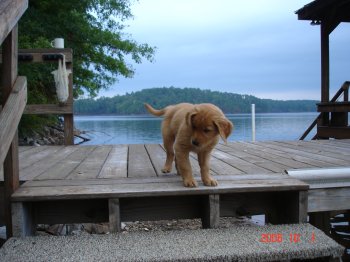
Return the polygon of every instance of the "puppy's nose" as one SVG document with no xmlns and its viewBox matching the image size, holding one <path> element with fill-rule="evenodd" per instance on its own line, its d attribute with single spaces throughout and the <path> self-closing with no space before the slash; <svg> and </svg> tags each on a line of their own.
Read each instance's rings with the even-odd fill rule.
<svg viewBox="0 0 350 262">
<path fill-rule="evenodd" d="M 192 144 L 195 146 L 199 146 L 199 142 L 196 140 L 192 140 Z"/>
</svg>

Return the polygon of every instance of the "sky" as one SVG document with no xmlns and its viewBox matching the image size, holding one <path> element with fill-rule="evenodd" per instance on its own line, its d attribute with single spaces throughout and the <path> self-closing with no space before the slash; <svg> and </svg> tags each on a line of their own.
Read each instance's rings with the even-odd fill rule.
<svg viewBox="0 0 350 262">
<path fill-rule="evenodd" d="M 121 78 L 106 91 L 101 92 L 98 96 L 114 96 L 154 87 L 191 87 L 218 91 L 252 95 L 259 97 L 283 100 L 294 99 L 320 99 L 320 26 L 311 26 L 309 21 L 298 20 L 295 11 L 312 1 L 310 0 L 241 0 L 140 0 L 133 2 L 131 8 L 134 18 L 125 22 L 129 26 L 124 30 L 139 43 L 146 43 L 157 48 L 153 63 L 145 60 L 140 64 L 131 63 L 136 72 L 133 78 Z M 330 36 L 330 97 L 336 92 L 344 81 L 349 80 L 350 54 L 348 47 L 350 40 L 350 25 L 342 22 Z"/>
</svg>

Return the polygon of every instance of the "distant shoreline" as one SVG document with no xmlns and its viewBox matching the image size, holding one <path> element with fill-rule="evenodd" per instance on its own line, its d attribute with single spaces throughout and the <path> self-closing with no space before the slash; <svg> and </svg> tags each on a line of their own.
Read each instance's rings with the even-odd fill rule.
<svg viewBox="0 0 350 262">
<path fill-rule="evenodd" d="M 127 117 L 146 117 L 150 116 L 151 117 L 155 117 L 155 116 L 148 114 L 88 114 L 74 113 L 74 116 L 108 116 Z M 308 113 L 312 114 L 316 114 L 319 112 L 315 111 L 308 111 L 302 112 L 298 111 L 296 112 L 260 112 L 256 113 L 257 115 L 266 114 L 308 114 Z M 225 113 L 225 115 L 250 115 L 251 113 L 252 112 L 248 112 L 244 113 Z"/>
</svg>

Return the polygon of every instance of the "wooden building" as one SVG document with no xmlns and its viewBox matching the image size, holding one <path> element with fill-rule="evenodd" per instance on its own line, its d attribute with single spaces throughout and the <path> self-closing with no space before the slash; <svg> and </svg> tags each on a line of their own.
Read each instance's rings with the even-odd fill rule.
<svg viewBox="0 0 350 262">
<path fill-rule="evenodd" d="M 350 0 L 315 0 L 297 11 L 296 12 L 299 20 L 307 20 L 311 21 L 311 25 L 320 25 L 321 37 L 321 102 L 317 105 L 317 109 L 320 115 L 315 123 L 317 123 L 317 133 L 315 138 L 321 139 L 328 138 L 337 138 L 339 139 L 350 138 L 350 130 L 348 120 L 348 114 L 350 111 L 350 105 L 348 97 L 348 93 L 350 82 L 346 81 L 344 83 L 332 99 L 331 100 L 329 91 L 330 87 L 330 67 L 329 56 L 330 52 L 329 47 L 329 36 L 341 22 L 350 22 Z M 342 101 L 338 101 L 341 96 L 343 97 Z"/>
</svg>

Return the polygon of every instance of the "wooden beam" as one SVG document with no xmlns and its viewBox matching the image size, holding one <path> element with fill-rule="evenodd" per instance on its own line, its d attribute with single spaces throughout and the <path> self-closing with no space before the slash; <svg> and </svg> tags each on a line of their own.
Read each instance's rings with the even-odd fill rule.
<svg viewBox="0 0 350 262">
<path fill-rule="evenodd" d="M 56 48 L 47 48 L 45 49 L 19 49 L 19 55 L 31 55 L 33 58 L 34 59 L 29 62 L 48 62 L 48 61 L 43 59 L 43 55 L 52 54 L 61 54 L 65 55 L 65 59 L 66 63 L 71 63 L 73 60 L 73 52 L 71 48 L 58 49 Z M 54 61 L 49 61 L 52 62 Z"/>
<path fill-rule="evenodd" d="M 13 92 L 10 95 L 3 109 L 0 114 L 0 164 L 4 161 L 7 153 L 11 145 L 11 141 L 12 141 L 16 134 L 16 130 L 22 115 L 27 99 L 27 84 L 26 77 L 18 77 L 15 83 Z"/>
<path fill-rule="evenodd" d="M 317 106 L 317 111 L 320 112 L 350 112 L 350 102 L 329 102 L 327 103 L 318 103 Z"/>
<path fill-rule="evenodd" d="M 317 134 L 321 137 L 330 137 L 338 139 L 350 139 L 350 127 L 336 127 L 322 126 L 318 126 L 317 130 Z"/>
<path fill-rule="evenodd" d="M 2 43 L 15 26 L 20 18 L 28 7 L 28 1 L 26 0 L 3 0 L 1 1 L 0 2 L 0 43 Z"/>
<path fill-rule="evenodd" d="M 52 104 L 40 104 L 38 105 L 34 104 L 30 105 L 26 105 L 25 109 L 24 114 L 55 114 L 59 115 L 72 114 L 73 112 L 73 106 L 70 102 L 69 104 L 62 105 Z"/>
<path fill-rule="evenodd" d="M 18 60 L 25 63 L 32 62 L 36 63 L 49 62 L 57 62 L 57 59 L 48 59 L 50 60 L 44 59 L 46 55 L 57 55 L 61 54 L 65 55 L 65 60 L 67 64 L 71 63 L 73 59 L 73 52 L 71 48 L 58 49 L 54 48 L 49 48 L 51 49 L 19 49 L 18 52 Z M 0 64 L 2 61 L 2 56 L 0 53 Z"/>
</svg>

